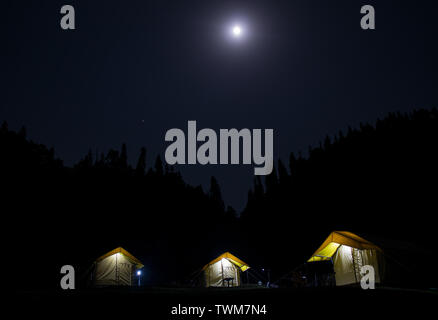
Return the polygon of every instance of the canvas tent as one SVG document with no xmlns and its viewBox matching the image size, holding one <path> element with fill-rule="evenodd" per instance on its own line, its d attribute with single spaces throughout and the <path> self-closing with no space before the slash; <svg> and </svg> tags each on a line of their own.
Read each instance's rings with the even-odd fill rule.
<svg viewBox="0 0 438 320">
<path fill-rule="evenodd" d="M 360 271 L 362 266 L 366 265 L 370 265 L 374 267 L 375 275 L 375 282 L 380 283 L 382 274 L 383 260 L 383 252 L 378 246 L 350 232 L 344 231 L 334 231 L 329 236 L 315 252 L 307 262 L 332 261 L 335 274 L 336 285 L 339 286 L 360 283 L 361 275 Z"/>
<path fill-rule="evenodd" d="M 118 286 L 131 286 L 135 284 L 133 278 L 135 274 L 135 270 L 143 267 L 142 263 L 125 249 L 119 247 L 103 255 L 96 260 L 94 264 L 93 280 L 93 284 L 99 286 L 109 286 L 113 285 Z"/>
<path fill-rule="evenodd" d="M 240 286 L 241 282 L 240 273 L 245 271 L 249 269 L 249 266 L 244 262 L 230 253 L 226 252 L 218 257 L 207 264 L 202 268 L 204 284 L 207 287 L 217 287 Z"/>
</svg>

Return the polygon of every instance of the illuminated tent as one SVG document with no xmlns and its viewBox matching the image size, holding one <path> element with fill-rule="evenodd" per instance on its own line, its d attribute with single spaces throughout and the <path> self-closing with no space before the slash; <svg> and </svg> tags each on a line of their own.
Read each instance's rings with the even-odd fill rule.
<svg viewBox="0 0 438 320">
<path fill-rule="evenodd" d="M 143 267 L 143 264 L 136 258 L 124 249 L 119 247 L 101 256 L 95 261 L 94 266 L 93 281 L 94 285 L 100 285 L 104 286 L 113 285 L 117 286 L 122 285 L 131 286 L 135 284 L 133 278 L 135 274 L 135 270 Z"/>
<path fill-rule="evenodd" d="M 241 284 L 240 273 L 245 271 L 249 269 L 249 266 L 244 262 L 230 253 L 226 252 L 210 262 L 202 268 L 204 283 L 205 287 L 240 286 Z"/>
<path fill-rule="evenodd" d="M 335 273 L 336 285 L 339 286 L 351 284 L 360 283 L 361 276 L 360 271 L 362 266 L 366 265 L 370 265 L 374 267 L 375 275 L 375 283 L 381 282 L 381 269 L 378 268 L 383 266 L 383 252 L 379 247 L 368 241 L 350 232 L 342 231 L 334 231 L 329 236 L 310 258 L 308 262 L 326 261 L 330 260 L 332 261 Z"/>
</svg>

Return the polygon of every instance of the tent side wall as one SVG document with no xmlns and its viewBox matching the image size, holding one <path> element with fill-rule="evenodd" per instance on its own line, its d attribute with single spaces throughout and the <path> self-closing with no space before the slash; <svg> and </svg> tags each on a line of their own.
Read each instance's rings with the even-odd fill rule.
<svg viewBox="0 0 438 320">
<path fill-rule="evenodd" d="M 94 285 L 100 286 L 117 285 L 122 285 L 131 286 L 132 284 L 133 271 L 135 266 L 122 254 L 116 253 L 118 254 L 111 255 L 96 263 L 94 282 Z"/>
<path fill-rule="evenodd" d="M 226 259 L 222 259 L 208 266 L 204 271 L 204 283 L 206 287 L 221 287 L 230 285 L 231 286 L 240 286 L 240 272 L 239 268 L 232 263 Z M 224 279 L 234 279 L 230 282 L 225 282 Z"/>
<path fill-rule="evenodd" d="M 336 285 L 339 286 L 360 283 L 361 276 L 360 271 L 361 267 L 365 265 L 370 265 L 374 267 L 375 273 L 375 282 L 380 284 L 379 254 L 381 254 L 374 249 L 366 249 L 362 250 L 350 247 L 342 244 L 338 249 L 333 257 L 334 268 L 336 281 Z"/>
</svg>

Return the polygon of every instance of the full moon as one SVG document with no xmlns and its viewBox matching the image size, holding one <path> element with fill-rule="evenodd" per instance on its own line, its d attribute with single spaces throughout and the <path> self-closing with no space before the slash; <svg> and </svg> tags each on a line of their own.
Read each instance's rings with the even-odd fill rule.
<svg viewBox="0 0 438 320">
<path fill-rule="evenodd" d="M 239 25 L 235 25 L 232 29 L 232 32 L 235 37 L 239 37 L 240 36 L 242 31 L 240 26 Z"/>
</svg>

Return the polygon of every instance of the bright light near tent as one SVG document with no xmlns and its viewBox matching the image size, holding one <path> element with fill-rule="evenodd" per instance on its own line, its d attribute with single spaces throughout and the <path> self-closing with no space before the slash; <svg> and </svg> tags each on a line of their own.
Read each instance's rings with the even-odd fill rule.
<svg viewBox="0 0 438 320">
<path fill-rule="evenodd" d="M 137 273 L 138 276 L 142 275 L 141 274 L 141 270 L 138 270 Z"/>
<path fill-rule="evenodd" d="M 352 257 L 352 250 L 353 248 L 349 246 L 345 245 L 341 245 L 339 249 L 338 250 L 338 254 L 349 257 Z"/>
</svg>

